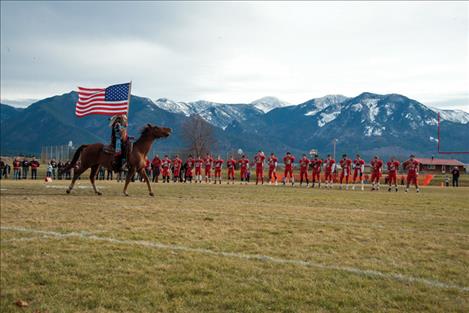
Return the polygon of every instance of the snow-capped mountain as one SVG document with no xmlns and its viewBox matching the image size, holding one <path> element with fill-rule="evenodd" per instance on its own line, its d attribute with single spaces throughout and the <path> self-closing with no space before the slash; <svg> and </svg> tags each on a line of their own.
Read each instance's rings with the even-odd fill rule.
<svg viewBox="0 0 469 313">
<path fill-rule="evenodd" d="M 269 137 L 270 149 L 287 144 L 291 147 L 303 147 L 303 152 L 315 147 L 321 151 L 331 151 L 333 139 L 338 139 L 339 151 L 351 153 L 360 152 L 368 156 L 377 153 L 383 156 L 388 156 L 392 154 L 403 156 L 414 153 L 436 154 L 435 139 L 437 135 L 437 113 L 419 102 L 397 94 L 380 95 L 366 92 L 352 98 L 341 96 L 328 96 L 317 99 L 313 99 L 299 105 L 275 109 L 254 120 L 248 120 L 236 125 L 227 127 L 226 132 L 244 133 L 244 135 L 259 136 L 259 138 L 251 141 L 255 144 Z M 464 132 L 469 133 L 469 123 L 459 119 L 445 119 L 442 125 L 446 137 L 444 150 L 458 149 L 469 150 L 466 136 Z"/>
<path fill-rule="evenodd" d="M 287 102 L 280 100 L 279 99 L 275 97 L 267 96 L 251 102 L 251 106 L 252 105 L 258 109 L 266 113 L 276 108 L 292 105 Z"/>
<path fill-rule="evenodd" d="M 428 107 L 432 110 L 437 113 L 440 113 L 440 118 L 444 120 L 451 121 L 457 123 L 465 124 L 469 123 L 469 113 L 461 110 L 445 110 L 432 107 Z"/>
<path fill-rule="evenodd" d="M 219 103 L 202 100 L 191 102 L 177 102 L 165 98 L 161 98 L 154 101 L 155 105 L 162 109 L 175 113 L 180 113 L 186 116 L 194 115 L 196 114 L 200 116 L 209 123 L 217 127 L 224 129 L 231 123 L 234 121 L 243 121 L 251 117 L 265 113 L 254 105 L 248 104 L 229 104 Z M 277 105 L 280 105 L 280 100 Z"/>
<path fill-rule="evenodd" d="M 160 153 L 182 151 L 184 143 L 182 127 L 193 114 L 197 114 L 213 126 L 219 152 L 241 149 L 250 154 L 261 148 L 268 152 L 273 151 L 280 155 L 288 151 L 297 155 L 316 148 L 322 156 L 332 151 L 332 140 L 337 139 L 337 154 L 359 152 L 367 158 L 376 153 L 385 158 L 391 155 L 406 157 L 410 153 L 426 156 L 437 155 L 437 111 L 442 113 L 442 151 L 468 151 L 469 114 L 461 111 L 441 110 L 430 108 L 419 102 L 397 94 L 380 95 L 366 92 L 354 97 L 331 95 L 310 100 L 301 104 L 288 106 L 271 99 L 245 104 L 223 104 L 206 101 L 178 102 L 163 98 L 156 100 L 133 96 L 129 114 L 129 134 L 137 137 L 139 129 L 148 122 L 173 128 L 172 137 L 157 145 Z M 43 145 L 65 144 L 70 140 L 77 144 L 109 141 L 108 119 L 102 116 L 93 116 L 77 119 L 73 112 L 78 95 L 74 92 L 41 100 L 24 109 L 18 109 L 2 104 L 0 112 L 1 128 L 0 137 L 1 151 L 38 152 Z"/>
<path fill-rule="evenodd" d="M 155 105 L 164 110 L 174 113 L 181 113 L 187 116 L 188 116 L 195 113 L 193 108 L 190 104 L 183 102 L 176 102 L 172 100 L 165 98 L 160 98 L 154 101 Z"/>
<path fill-rule="evenodd" d="M 316 114 L 318 112 L 330 106 L 336 106 L 347 100 L 348 98 L 342 95 L 329 95 L 319 98 L 313 99 L 302 104 L 299 106 L 305 111 L 304 115 L 307 116 L 312 116 Z"/>
</svg>

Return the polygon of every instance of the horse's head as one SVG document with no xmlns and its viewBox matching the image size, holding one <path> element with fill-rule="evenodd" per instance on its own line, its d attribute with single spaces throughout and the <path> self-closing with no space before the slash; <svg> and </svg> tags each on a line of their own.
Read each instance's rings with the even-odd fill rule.
<svg viewBox="0 0 469 313">
<path fill-rule="evenodd" d="M 172 132 L 171 128 L 164 127 L 160 127 L 155 125 L 147 124 L 145 128 L 145 130 L 149 132 L 153 137 L 157 139 L 160 138 L 164 138 L 168 137 L 171 133 Z"/>
</svg>

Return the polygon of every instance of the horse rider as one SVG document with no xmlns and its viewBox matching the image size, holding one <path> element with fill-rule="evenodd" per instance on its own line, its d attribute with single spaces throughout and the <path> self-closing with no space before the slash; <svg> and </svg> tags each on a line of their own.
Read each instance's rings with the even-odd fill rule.
<svg viewBox="0 0 469 313">
<path fill-rule="evenodd" d="M 110 126 L 112 130 L 111 137 L 111 145 L 115 151 L 115 158 L 113 167 L 115 172 L 121 172 L 126 163 L 128 143 L 128 136 L 127 132 L 128 120 L 126 114 L 120 115 L 115 115 L 111 117 L 110 121 Z"/>
</svg>

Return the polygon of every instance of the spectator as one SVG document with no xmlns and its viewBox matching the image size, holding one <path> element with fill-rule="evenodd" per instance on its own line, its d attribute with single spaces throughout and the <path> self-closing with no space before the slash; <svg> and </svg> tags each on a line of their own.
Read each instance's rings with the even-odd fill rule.
<svg viewBox="0 0 469 313">
<path fill-rule="evenodd" d="M 58 164 L 57 165 L 57 175 L 59 180 L 63 179 L 63 172 L 62 172 L 64 168 L 64 164 L 63 162 L 59 160 Z"/>
<path fill-rule="evenodd" d="M 50 162 L 51 167 L 52 165 L 52 169 L 51 173 L 54 180 L 55 179 L 57 178 L 57 162 L 53 158 Z"/>
<path fill-rule="evenodd" d="M 5 166 L 2 174 L 1 172 L 0 175 L 3 175 L 6 180 L 10 175 L 11 167 L 8 163 L 5 163 Z"/>
<path fill-rule="evenodd" d="M 30 163 L 31 169 L 31 179 L 37 180 L 37 170 L 40 165 L 40 164 L 36 159 L 34 156 L 33 157 Z"/>
<path fill-rule="evenodd" d="M 5 166 L 5 165 L 4 161 L 0 158 L 0 179 L 2 179 L 4 174 Z"/>
<path fill-rule="evenodd" d="M 29 166 L 30 166 L 29 162 L 25 157 L 21 163 L 22 169 L 22 177 L 23 179 L 27 179 L 29 172 Z"/>
<path fill-rule="evenodd" d="M 445 186 L 448 187 L 449 187 L 449 178 L 446 174 L 445 176 Z"/>
<path fill-rule="evenodd" d="M 47 168 L 46 177 L 47 177 L 51 178 L 52 176 L 53 167 L 50 161 Z"/>
<path fill-rule="evenodd" d="M 98 180 L 104 180 L 105 178 L 105 170 L 103 166 L 100 166 L 98 173 Z"/>
<path fill-rule="evenodd" d="M 71 178 L 71 169 L 69 169 L 65 171 L 64 176 L 65 174 L 65 179 L 70 180 Z M 68 168 L 69 164 L 70 166 L 70 161 L 66 161 L 68 162 L 65 162 L 64 167 L 67 168 Z"/>
<path fill-rule="evenodd" d="M 459 187 L 459 181 L 460 171 L 458 167 L 456 166 L 452 169 L 451 174 L 452 172 L 452 186 L 455 187 Z"/>
<path fill-rule="evenodd" d="M 107 171 L 106 180 L 112 180 L 113 178 L 113 171 L 108 169 Z"/>
<path fill-rule="evenodd" d="M 17 159 L 19 158 L 15 158 L 13 162 L 14 175 L 14 179 L 17 180 L 21 179 L 21 162 Z"/>
</svg>

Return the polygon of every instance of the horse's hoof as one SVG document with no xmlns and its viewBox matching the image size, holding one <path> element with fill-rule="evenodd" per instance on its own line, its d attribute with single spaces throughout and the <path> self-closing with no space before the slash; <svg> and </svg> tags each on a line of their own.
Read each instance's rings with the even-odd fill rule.
<svg viewBox="0 0 469 313">
<path fill-rule="evenodd" d="M 154 193 L 152 192 L 150 192 L 149 195 L 153 197 L 154 197 Z"/>
<path fill-rule="evenodd" d="M 96 192 L 97 195 L 101 196 L 103 194 L 100 192 Z"/>
<path fill-rule="evenodd" d="M 68 194 L 70 194 L 71 190 L 69 189 L 67 189 L 66 192 Z"/>
<path fill-rule="evenodd" d="M 124 193 L 124 196 L 128 197 L 130 195 L 128 193 Z"/>
</svg>

